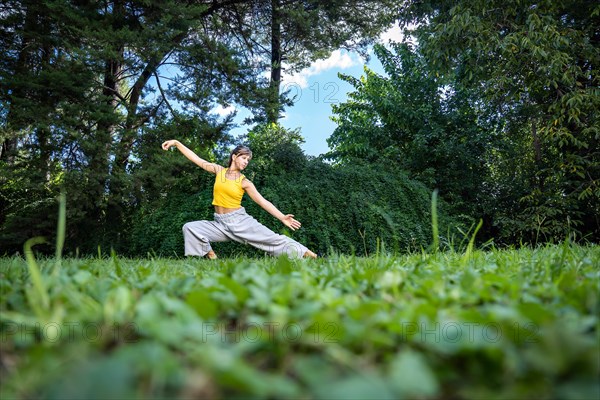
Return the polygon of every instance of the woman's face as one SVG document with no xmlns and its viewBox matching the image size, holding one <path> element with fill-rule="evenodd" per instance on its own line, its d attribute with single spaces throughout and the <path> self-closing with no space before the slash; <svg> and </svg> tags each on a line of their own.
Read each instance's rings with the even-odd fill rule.
<svg viewBox="0 0 600 400">
<path fill-rule="evenodd" d="M 233 158 L 233 163 L 240 171 L 245 169 L 249 163 L 251 159 L 251 156 L 247 154 L 243 154 L 239 155 L 234 155 Z"/>
</svg>

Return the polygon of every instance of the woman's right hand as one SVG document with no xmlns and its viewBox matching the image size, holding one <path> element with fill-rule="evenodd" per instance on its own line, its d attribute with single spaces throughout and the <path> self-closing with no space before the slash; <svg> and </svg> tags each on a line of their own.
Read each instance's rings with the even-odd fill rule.
<svg viewBox="0 0 600 400">
<path fill-rule="evenodd" d="M 168 140 L 164 142 L 161 147 L 162 147 L 163 150 L 168 150 L 172 147 L 177 145 L 178 141 L 176 140 Z"/>
</svg>

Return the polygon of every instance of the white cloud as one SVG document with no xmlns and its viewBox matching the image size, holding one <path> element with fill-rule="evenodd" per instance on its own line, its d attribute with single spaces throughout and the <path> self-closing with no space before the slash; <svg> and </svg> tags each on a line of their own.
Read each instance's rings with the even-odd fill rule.
<svg viewBox="0 0 600 400">
<path fill-rule="evenodd" d="M 222 117 L 226 116 L 229 114 L 230 114 L 236 110 L 236 108 L 232 105 L 231 105 L 227 107 L 223 107 L 222 105 L 218 105 L 217 107 L 212 110 L 215 113 Z"/>
<path fill-rule="evenodd" d="M 416 39 L 413 35 L 406 36 L 403 31 L 398 24 L 395 24 L 389 28 L 389 29 L 382 33 L 377 42 L 387 46 L 391 40 L 391 42 L 399 43 L 405 41 L 416 43 Z M 411 24 L 406 25 L 406 30 L 411 31 L 418 27 L 418 24 Z"/>
<path fill-rule="evenodd" d="M 304 70 L 300 72 L 293 75 L 290 75 L 283 73 L 282 80 L 282 91 L 290 90 L 294 90 L 296 88 L 304 88 L 308 87 L 308 76 L 310 76 L 303 71 L 307 71 Z"/>
<path fill-rule="evenodd" d="M 395 42 L 402 42 L 404 36 L 400 26 L 395 24 L 381 35 L 378 41 L 379 43 L 386 44 L 390 41 Z"/>
<path fill-rule="evenodd" d="M 313 63 L 308 69 L 309 71 L 309 75 L 313 75 L 318 74 L 326 70 L 335 68 L 344 69 L 349 68 L 356 65 L 356 61 L 352 59 L 352 58 L 348 52 L 343 52 L 340 50 L 335 50 L 330 57 L 324 60 L 318 60 Z"/>
<path fill-rule="evenodd" d="M 306 68 L 299 72 L 291 75 L 284 73 L 282 75 L 283 88 L 293 88 L 295 85 L 302 89 L 308 87 L 308 79 L 310 76 L 317 75 L 325 71 L 332 69 L 346 69 L 362 63 L 357 56 L 354 56 L 345 51 L 340 50 L 336 50 L 326 59 L 320 59 L 312 63 L 310 67 Z"/>
</svg>

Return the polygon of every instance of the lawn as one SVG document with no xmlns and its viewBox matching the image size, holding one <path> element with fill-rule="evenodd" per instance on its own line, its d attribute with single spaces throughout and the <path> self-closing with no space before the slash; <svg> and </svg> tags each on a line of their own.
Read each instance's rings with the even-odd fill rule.
<svg viewBox="0 0 600 400">
<path fill-rule="evenodd" d="M 313 261 L 278 258 L 202 260 L 198 259 L 124 259 L 116 255 L 91 258 L 26 260 L 16 257 L 0 259 L 0 398 L 110 399 L 139 398 L 362 398 L 475 399 L 487 398 L 526 399 L 577 399 L 600 398 L 600 246 L 565 243 L 536 248 L 476 251 L 465 254 L 449 252 L 361 257 L 334 255 Z"/>
</svg>

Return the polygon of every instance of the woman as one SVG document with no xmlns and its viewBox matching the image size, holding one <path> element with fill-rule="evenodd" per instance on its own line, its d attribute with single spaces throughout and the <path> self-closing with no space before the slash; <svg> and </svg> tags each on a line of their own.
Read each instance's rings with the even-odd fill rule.
<svg viewBox="0 0 600 400">
<path fill-rule="evenodd" d="M 204 160 L 177 140 L 168 140 L 162 144 L 162 149 L 167 150 L 174 146 L 187 158 L 206 171 L 216 175 L 213 193 L 214 221 L 197 221 L 186 223 L 183 227 L 185 250 L 185 255 L 192 255 L 205 256 L 211 259 L 218 258 L 209 243 L 214 242 L 220 242 L 232 240 L 242 243 L 247 243 L 276 256 L 284 253 L 291 257 L 306 257 L 317 258 L 316 254 L 301 244 L 283 235 L 276 234 L 247 214 L 241 204 L 242 194 L 247 193 L 251 199 L 289 228 L 295 230 L 301 227 L 301 223 L 293 218 L 292 214 L 285 215 L 259 193 L 253 184 L 241 173 L 247 166 L 252 157 L 252 151 L 247 146 L 237 146 L 230 154 L 228 169 Z"/>
</svg>

